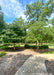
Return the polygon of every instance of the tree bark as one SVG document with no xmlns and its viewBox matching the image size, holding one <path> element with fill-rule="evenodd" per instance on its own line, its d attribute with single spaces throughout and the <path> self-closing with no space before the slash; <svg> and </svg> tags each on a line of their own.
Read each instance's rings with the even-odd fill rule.
<svg viewBox="0 0 54 75">
<path fill-rule="evenodd" d="M 36 41 L 36 46 L 38 50 L 39 48 L 39 43 L 40 42 Z"/>
<path fill-rule="evenodd" d="M 15 49 L 15 42 L 14 44 L 14 51 Z"/>
<path fill-rule="evenodd" d="M 19 43 L 19 48 L 21 45 L 21 43 Z"/>
</svg>

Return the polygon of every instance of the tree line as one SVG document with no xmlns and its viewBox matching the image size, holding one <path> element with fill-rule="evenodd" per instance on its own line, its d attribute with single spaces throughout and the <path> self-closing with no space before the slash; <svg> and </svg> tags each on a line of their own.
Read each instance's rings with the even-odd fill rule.
<svg viewBox="0 0 54 75">
<path fill-rule="evenodd" d="M 26 22 L 22 17 L 16 18 L 11 22 L 13 23 L 8 24 L 4 22 L 3 17 L 4 17 L 4 13 L 3 13 L 0 5 L 0 42 L 3 41 L 1 42 L 9 43 L 13 43 L 14 45 L 15 48 L 15 43 L 18 43 L 23 42 L 23 43 L 27 42 L 32 43 L 36 43 L 38 49 L 38 44 L 42 44 L 44 42 L 54 42 L 54 18 L 53 18 L 50 20 L 48 20 L 48 19 L 54 11 L 54 1 L 53 0 L 49 0 L 46 2 L 43 1 L 45 0 L 38 1 L 40 0 L 37 0 L 37 1 L 31 4 L 26 4 L 26 9 L 24 13 L 26 16 Z M 48 25 L 51 24 L 51 26 Z"/>
</svg>

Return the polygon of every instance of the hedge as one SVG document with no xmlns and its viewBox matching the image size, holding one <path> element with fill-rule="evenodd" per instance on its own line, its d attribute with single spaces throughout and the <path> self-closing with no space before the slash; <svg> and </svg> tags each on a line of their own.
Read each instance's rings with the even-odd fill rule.
<svg viewBox="0 0 54 75">
<path fill-rule="evenodd" d="M 30 49 L 37 49 L 37 46 L 33 45 L 25 44 L 24 47 Z M 39 49 L 48 49 L 49 48 L 48 45 L 43 45 L 39 46 Z"/>
</svg>

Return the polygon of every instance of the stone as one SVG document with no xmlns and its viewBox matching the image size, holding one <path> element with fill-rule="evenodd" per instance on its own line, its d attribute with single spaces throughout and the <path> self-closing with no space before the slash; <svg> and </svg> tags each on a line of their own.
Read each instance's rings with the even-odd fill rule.
<svg viewBox="0 0 54 75">
<path fill-rule="evenodd" d="M 48 75 L 45 64 L 45 61 L 46 59 L 40 56 L 35 55 L 37 56 L 32 56 L 27 60 L 26 61 L 22 66 L 16 73 L 15 75 Z"/>
</svg>

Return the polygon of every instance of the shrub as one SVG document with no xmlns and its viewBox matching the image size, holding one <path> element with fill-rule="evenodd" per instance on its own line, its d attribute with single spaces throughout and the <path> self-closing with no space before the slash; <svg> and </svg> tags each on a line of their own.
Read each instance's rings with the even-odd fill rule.
<svg viewBox="0 0 54 75">
<path fill-rule="evenodd" d="M 30 49 L 35 49 L 38 48 L 34 45 L 31 45 L 25 44 L 25 46 L 23 47 Z M 48 49 L 49 48 L 48 45 L 43 45 L 39 46 L 39 49 Z"/>
<path fill-rule="evenodd" d="M 25 44 L 25 46 L 23 47 L 30 49 L 35 49 L 38 48 L 34 45 L 31 45 Z"/>
<path fill-rule="evenodd" d="M 49 48 L 48 45 L 43 45 L 39 46 L 39 49 L 48 49 Z"/>
<path fill-rule="evenodd" d="M 25 48 L 29 48 L 31 47 L 27 44 L 25 44 L 24 46 Z"/>
<path fill-rule="evenodd" d="M 2 46 L 9 46 L 10 44 L 11 43 L 6 43 Z"/>
<path fill-rule="evenodd" d="M 8 49 L 10 47 L 2 45 L 0 47 L 2 49 Z"/>
<path fill-rule="evenodd" d="M 34 46 L 30 46 L 31 49 L 36 49 L 38 47 Z"/>
<path fill-rule="evenodd" d="M 0 53 L 0 57 L 6 54 L 6 52 L 5 51 L 1 51 Z"/>
</svg>

